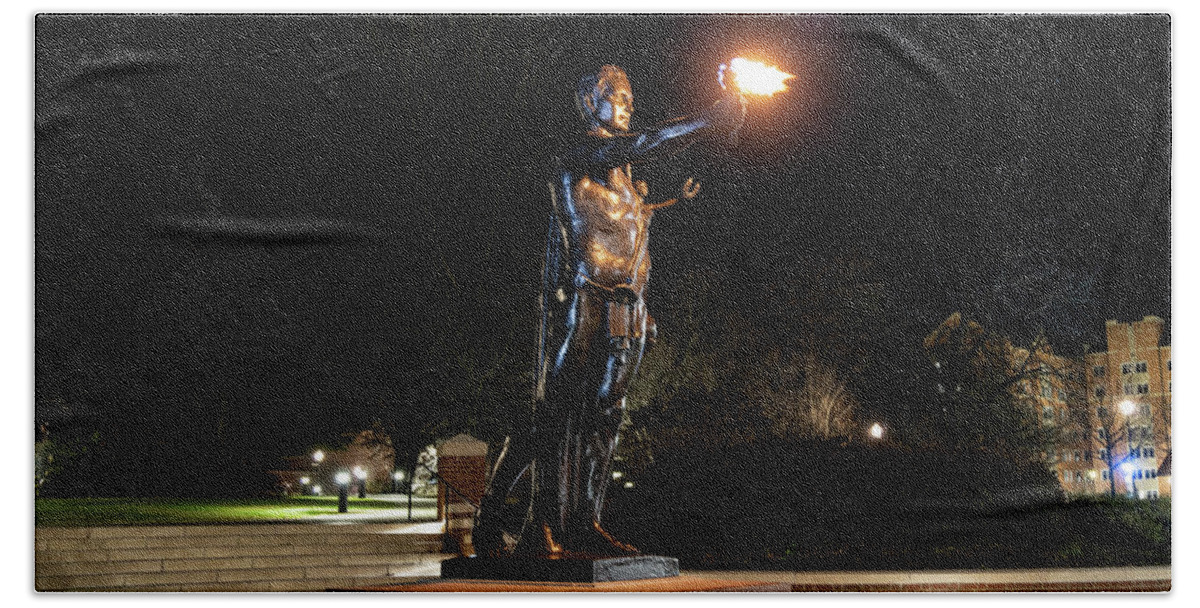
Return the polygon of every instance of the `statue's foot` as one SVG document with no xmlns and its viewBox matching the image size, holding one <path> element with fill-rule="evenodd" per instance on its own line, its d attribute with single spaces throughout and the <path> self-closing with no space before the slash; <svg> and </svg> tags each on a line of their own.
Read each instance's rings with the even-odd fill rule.
<svg viewBox="0 0 1200 608">
<path fill-rule="evenodd" d="M 504 557 L 511 553 L 502 531 L 494 522 L 485 523 L 481 521 L 472 529 L 472 542 L 476 555 L 483 557 Z"/>
<path fill-rule="evenodd" d="M 618 540 L 607 531 L 596 521 L 592 520 L 591 522 L 575 529 L 566 546 L 566 554 L 571 557 L 624 557 L 640 555 L 640 551 L 632 545 Z"/>
<path fill-rule="evenodd" d="M 524 536 L 518 544 L 513 553 L 513 556 L 555 559 L 564 557 L 564 551 L 563 546 L 549 524 L 542 523 L 539 531 L 532 531 Z"/>
</svg>

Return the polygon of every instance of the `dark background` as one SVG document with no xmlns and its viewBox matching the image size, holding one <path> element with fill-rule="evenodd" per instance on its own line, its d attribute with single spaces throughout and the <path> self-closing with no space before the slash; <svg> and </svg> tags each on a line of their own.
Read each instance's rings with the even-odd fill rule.
<svg viewBox="0 0 1200 608">
<path fill-rule="evenodd" d="M 510 416 L 485 412 L 525 399 L 533 358 L 550 159 L 578 124 L 572 95 L 577 77 L 607 62 L 623 66 L 632 78 L 636 121 L 645 124 L 702 108 L 719 96 L 715 66 L 734 55 L 758 56 L 798 76 L 787 93 L 752 103 L 736 148 L 714 141 L 640 174 L 663 199 L 690 175 L 703 181 L 701 197 L 657 215 L 653 238 L 655 274 L 649 301 L 665 338 L 689 301 L 679 286 L 706 276 L 725 316 L 767 321 L 789 316 L 770 286 L 811 285 L 831 267 L 872 288 L 872 306 L 860 307 L 852 294 L 836 304 L 862 322 L 850 340 L 869 370 L 851 381 L 867 409 L 899 419 L 912 402 L 921 339 L 951 312 L 960 310 L 1021 341 L 1043 329 L 1063 355 L 1102 346 L 1105 319 L 1170 318 L 1170 22 L 1167 16 L 638 16 L 603 17 L 41 16 L 36 31 L 36 391 L 38 423 L 66 427 L 84 419 L 104 422 L 105 475 L 127 480 L 123 493 L 228 486 L 389 412 L 423 427 L 501 435 Z M 473 370 L 506 360 L 470 398 L 503 393 L 460 417 L 462 370 Z"/>
</svg>

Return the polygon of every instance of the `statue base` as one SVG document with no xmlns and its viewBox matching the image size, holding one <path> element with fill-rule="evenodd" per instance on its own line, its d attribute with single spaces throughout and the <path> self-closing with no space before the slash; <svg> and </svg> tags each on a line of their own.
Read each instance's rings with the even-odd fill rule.
<svg viewBox="0 0 1200 608">
<path fill-rule="evenodd" d="M 441 579 L 454 579 L 594 583 L 663 578 L 679 576 L 679 561 L 675 557 L 643 556 L 600 558 L 539 558 L 509 557 L 505 558 L 463 557 L 454 558 L 441 562 Z"/>
</svg>

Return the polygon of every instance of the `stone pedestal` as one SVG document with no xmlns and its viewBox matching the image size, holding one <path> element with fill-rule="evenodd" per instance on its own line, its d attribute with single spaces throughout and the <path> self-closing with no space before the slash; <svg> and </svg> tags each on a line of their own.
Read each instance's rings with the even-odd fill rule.
<svg viewBox="0 0 1200 608">
<path fill-rule="evenodd" d="M 679 576 L 679 561 L 675 558 L 656 556 L 633 556 L 606 558 L 565 558 L 555 559 L 510 557 L 506 558 L 460 557 L 442 562 L 441 579 L 470 579 L 516 581 L 594 583 L 675 577 Z"/>
</svg>

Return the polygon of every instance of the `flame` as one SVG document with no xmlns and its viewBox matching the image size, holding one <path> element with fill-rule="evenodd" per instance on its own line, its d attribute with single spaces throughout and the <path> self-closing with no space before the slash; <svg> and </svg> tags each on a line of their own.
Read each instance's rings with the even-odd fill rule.
<svg viewBox="0 0 1200 608">
<path fill-rule="evenodd" d="M 769 66 L 759 62 L 737 57 L 729 62 L 728 69 L 732 74 L 734 83 L 742 92 L 751 94 L 769 96 L 787 89 L 785 81 L 796 76 L 782 71 L 773 66 Z"/>
</svg>

